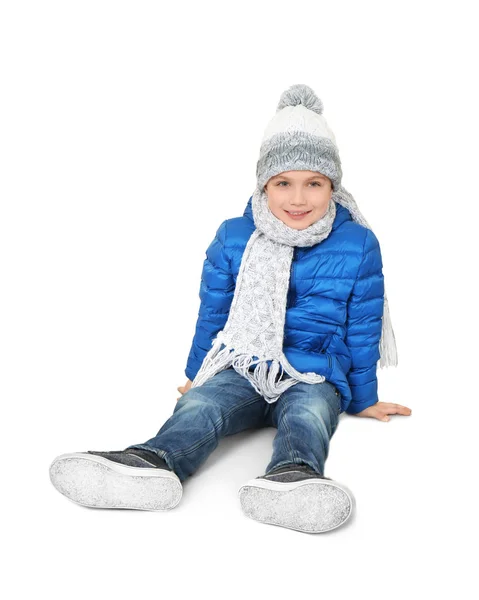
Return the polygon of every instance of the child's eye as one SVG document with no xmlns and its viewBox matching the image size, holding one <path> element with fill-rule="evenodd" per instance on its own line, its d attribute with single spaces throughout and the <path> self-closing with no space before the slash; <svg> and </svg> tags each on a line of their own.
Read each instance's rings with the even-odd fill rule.
<svg viewBox="0 0 479 600">
<path fill-rule="evenodd" d="M 278 186 L 282 186 L 282 184 L 284 184 L 288 185 L 288 182 L 284 181 L 281 181 L 276 184 Z M 321 187 L 322 185 L 321 183 L 317 182 L 312 182 L 312 185 L 317 185 Z"/>
</svg>

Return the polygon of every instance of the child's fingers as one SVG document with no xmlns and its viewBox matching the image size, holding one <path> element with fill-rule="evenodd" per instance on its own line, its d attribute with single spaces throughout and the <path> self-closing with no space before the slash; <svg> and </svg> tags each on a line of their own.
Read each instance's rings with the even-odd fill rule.
<svg viewBox="0 0 479 600">
<path fill-rule="evenodd" d="M 369 407 L 369 409 L 365 409 L 366 412 L 365 412 L 364 416 L 372 417 L 382 421 L 388 421 L 390 420 L 385 410 L 373 405 L 373 406 Z"/>
<path fill-rule="evenodd" d="M 390 417 L 387 415 L 392 415 L 396 414 L 409 416 L 413 411 L 409 408 L 398 404 L 392 403 L 379 403 L 382 405 L 374 405 L 374 412 L 372 416 L 380 420 L 385 422 L 390 421 Z"/>
<path fill-rule="evenodd" d="M 380 407 L 387 410 L 388 414 L 404 414 L 408 415 L 408 414 L 412 413 L 412 410 L 408 407 L 395 403 L 388 403 L 383 402 L 379 403 Z"/>
</svg>

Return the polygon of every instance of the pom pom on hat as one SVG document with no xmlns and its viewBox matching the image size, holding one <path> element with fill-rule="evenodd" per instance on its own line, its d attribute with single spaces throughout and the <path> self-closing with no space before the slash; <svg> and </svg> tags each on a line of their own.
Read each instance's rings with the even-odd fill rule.
<svg viewBox="0 0 479 600">
<path fill-rule="evenodd" d="M 324 107 L 322 102 L 311 88 L 304 84 L 297 84 L 293 85 L 282 93 L 277 108 L 277 112 L 287 106 L 296 106 L 301 104 L 306 108 L 315 112 L 320 115 L 322 115 Z"/>
</svg>

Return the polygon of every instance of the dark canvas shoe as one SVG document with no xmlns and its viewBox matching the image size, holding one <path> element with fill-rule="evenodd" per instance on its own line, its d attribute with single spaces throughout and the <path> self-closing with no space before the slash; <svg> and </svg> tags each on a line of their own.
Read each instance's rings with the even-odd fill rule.
<svg viewBox="0 0 479 600">
<path fill-rule="evenodd" d="M 245 515 L 263 523 L 277 525 L 307 533 L 319 533 L 329 531 L 338 527 L 346 522 L 352 514 L 355 506 L 355 500 L 353 494 L 346 486 L 319 474 L 305 464 L 288 464 L 277 468 L 264 475 L 249 481 L 240 488 L 238 493 L 242 509 Z"/>
<path fill-rule="evenodd" d="M 139 449 L 126 449 L 128 450 L 98 452 L 92 451 L 64 454 L 54 459 L 49 470 L 51 482 L 57 490 L 71 500 L 84 506 L 98 508 L 117 508 L 159 511 L 175 508 L 182 496 L 182 485 L 177 475 L 171 470 L 163 459 L 155 453 Z"/>
</svg>

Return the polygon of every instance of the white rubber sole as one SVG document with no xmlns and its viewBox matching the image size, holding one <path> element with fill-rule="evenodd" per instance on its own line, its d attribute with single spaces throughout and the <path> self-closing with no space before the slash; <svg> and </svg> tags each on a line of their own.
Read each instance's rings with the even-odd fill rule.
<svg viewBox="0 0 479 600">
<path fill-rule="evenodd" d="M 114 508 L 155 511 L 162 511 L 174 508 L 179 502 L 182 496 L 183 488 L 180 480 L 176 474 L 165 469 L 136 467 L 121 464 L 97 455 L 79 452 L 63 454 L 55 458 L 49 468 L 51 482 L 59 492 L 77 504 L 94 508 Z"/>
<path fill-rule="evenodd" d="M 296 482 L 278 482 L 260 478 L 250 480 L 239 489 L 238 494 L 243 512 L 248 517 L 263 523 L 276 525 L 307 533 L 320 533 L 329 531 L 342 525 L 348 521 L 353 513 L 356 505 L 355 499 L 351 491 L 345 486 L 337 482 L 323 479 L 307 479 Z"/>
</svg>

